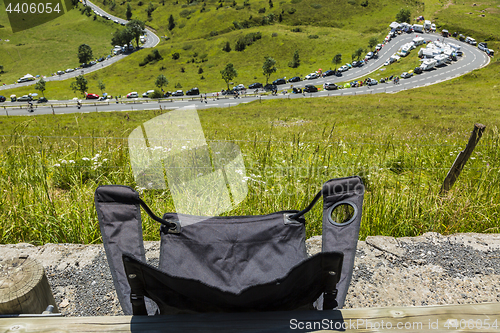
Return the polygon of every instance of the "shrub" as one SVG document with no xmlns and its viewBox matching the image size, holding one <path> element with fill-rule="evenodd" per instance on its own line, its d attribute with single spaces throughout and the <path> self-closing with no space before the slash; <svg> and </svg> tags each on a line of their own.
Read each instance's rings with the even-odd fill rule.
<svg viewBox="0 0 500 333">
<path fill-rule="evenodd" d="M 246 48 L 246 44 L 244 40 L 244 38 L 239 38 L 241 39 L 238 39 L 235 46 L 235 50 L 238 51 L 242 51 Z"/>
<path fill-rule="evenodd" d="M 257 11 L 260 13 L 261 13 L 261 14 L 266 12 L 266 8 L 261 8 Z"/>
<path fill-rule="evenodd" d="M 272 33 L 272 37 L 277 37 L 278 35 L 278 33 L 274 32 L 276 33 Z"/>
<path fill-rule="evenodd" d="M 292 7 L 293 8 L 288 9 L 288 13 L 292 15 L 293 14 L 296 12 L 296 9 Z"/>
<path fill-rule="evenodd" d="M 178 82 L 175 86 L 175 88 L 179 88 L 178 89 L 182 88 L 182 85 L 179 83 Z"/>
<path fill-rule="evenodd" d="M 153 93 L 148 96 L 148 97 L 153 98 L 159 98 L 163 97 L 163 95 L 160 90 L 156 89 L 155 89 Z"/>
<path fill-rule="evenodd" d="M 290 31 L 295 32 L 302 32 L 302 29 L 299 27 L 295 27 L 297 28 L 294 28 Z"/>
<path fill-rule="evenodd" d="M 180 58 L 180 54 L 177 52 L 176 52 L 172 54 L 172 59 L 174 60 L 178 60 Z"/>
<path fill-rule="evenodd" d="M 323 6 L 320 4 L 313 3 L 315 4 L 311 4 L 311 8 L 312 7 L 315 9 L 319 9 Z"/>
<path fill-rule="evenodd" d="M 192 48 L 192 44 L 187 44 L 189 45 L 184 45 L 182 48 L 187 51 L 188 50 L 190 50 Z"/>
<path fill-rule="evenodd" d="M 317 35 L 309 35 L 308 38 L 313 39 L 317 39 L 320 37 Z"/>
</svg>

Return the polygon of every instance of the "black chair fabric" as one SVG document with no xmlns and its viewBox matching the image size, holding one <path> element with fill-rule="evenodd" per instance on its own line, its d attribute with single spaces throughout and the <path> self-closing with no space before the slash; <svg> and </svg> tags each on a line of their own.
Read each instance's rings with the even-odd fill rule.
<svg viewBox="0 0 500 333">
<path fill-rule="evenodd" d="M 301 216 L 289 218 L 295 214 L 304 214 L 309 208 L 299 213 L 295 211 L 284 211 L 261 216 L 203 217 L 167 213 L 161 219 L 155 216 L 155 220 L 164 222 L 161 228 L 160 263 L 158 269 L 146 264 L 141 225 L 140 205 L 144 205 L 137 192 L 128 187 L 111 185 L 101 186 L 96 190 L 95 202 L 105 249 L 118 296 L 125 314 L 160 314 L 187 312 L 256 311 L 289 310 L 308 307 L 319 309 L 342 308 L 351 278 L 360 223 L 363 197 L 361 180 L 358 176 L 339 179 L 332 179 L 324 184 L 321 193 L 324 197 L 323 238 L 322 253 L 308 259 L 305 246 L 305 219 Z M 354 213 L 350 221 L 332 221 L 331 210 L 339 205 L 353 206 Z M 181 220 L 183 225 L 179 233 L 173 232 L 170 226 Z"/>
</svg>

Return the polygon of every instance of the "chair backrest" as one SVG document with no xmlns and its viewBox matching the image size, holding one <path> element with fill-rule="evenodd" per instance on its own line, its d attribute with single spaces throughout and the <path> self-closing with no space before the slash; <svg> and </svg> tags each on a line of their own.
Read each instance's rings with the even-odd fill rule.
<svg viewBox="0 0 500 333">
<path fill-rule="evenodd" d="M 131 296 L 131 284 L 140 290 L 145 289 L 129 277 L 139 275 L 135 273 L 127 274 L 126 269 L 140 271 L 141 276 L 152 279 L 179 279 L 183 281 L 193 278 L 216 289 L 213 293 L 222 292 L 220 298 L 231 299 L 254 286 L 265 285 L 273 281 L 279 284 L 292 270 L 299 271 L 298 265 L 308 260 L 305 248 L 305 220 L 303 215 L 309 211 L 318 199 L 323 195 L 323 257 L 314 259 L 317 264 L 318 280 L 330 289 L 336 287 L 335 293 L 320 293 L 315 307 L 319 309 L 343 306 L 351 277 L 361 218 L 363 195 L 363 184 L 358 176 L 327 181 L 310 206 L 302 211 L 284 211 L 261 216 L 212 217 L 180 216 L 174 213 L 164 215 L 162 219 L 154 215 L 140 198 L 137 192 L 127 186 L 100 186 L 95 192 L 95 203 L 106 253 L 120 303 L 125 314 L 137 313 L 134 303 L 140 304 L 134 291 Z M 151 217 L 161 223 L 161 237 L 160 263 L 158 273 L 141 264 L 146 262 L 142 234 L 141 205 Z M 153 314 L 157 311 L 157 304 L 167 307 L 153 292 L 146 290 L 141 296 L 145 296 L 146 313 Z M 252 298 L 241 298 L 230 303 L 246 310 L 241 300 L 256 301 Z M 344 210 L 351 213 L 339 220 L 337 210 Z M 327 280 L 328 272 L 338 276 L 333 280 Z M 131 264 L 124 265 L 124 255 Z M 281 303 L 275 309 L 286 309 Z M 188 225 L 181 227 L 179 219 Z M 269 309 L 254 306 L 249 309 Z M 224 304 L 220 303 L 219 309 L 225 309 Z M 311 294 L 319 291 L 310 289 Z M 156 299 L 153 303 L 149 298 Z"/>
</svg>

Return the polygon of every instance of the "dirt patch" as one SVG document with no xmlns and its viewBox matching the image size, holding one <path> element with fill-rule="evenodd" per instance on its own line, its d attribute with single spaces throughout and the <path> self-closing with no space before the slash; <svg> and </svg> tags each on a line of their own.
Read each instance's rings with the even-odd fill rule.
<svg viewBox="0 0 500 333">
<path fill-rule="evenodd" d="M 301 126 L 305 124 L 311 122 L 309 121 L 303 120 L 291 121 L 287 121 L 277 120 L 279 121 L 274 121 L 273 120 L 272 125 L 279 127 L 288 127 L 297 126 Z"/>
</svg>

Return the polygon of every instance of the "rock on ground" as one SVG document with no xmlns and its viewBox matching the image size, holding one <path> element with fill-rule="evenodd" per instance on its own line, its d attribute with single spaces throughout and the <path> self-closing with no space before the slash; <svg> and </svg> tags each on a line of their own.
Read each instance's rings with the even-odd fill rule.
<svg viewBox="0 0 500 333">
<path fill-rule="evenodd" d="M 369 237 L 364 241 L 358 242 L 354 270 L 345 308 L 436 305 L 449 304 L 469 304 L 500 301 L 500 234 L 458 234 L 445 236 L 435 233 L 427 233 L 421 236 L 398 238 L 379 236 Z M 10 245 L 0 245 L 1 260 L 24 255 L 39 260 L 44 267 L 58 306 L 63 315 L 72 316 L 98 316 L 123 314 L 116 296 L 103 245 L 49 244 L 38 247 L 22 243 Z M 159 242 L 145 242 L 147 260 L 151 264 L 157 266 L 159 253 Z M 308 253 L 313 254 L 321 251 L 321 236 L 315 236 L 307 241 Z"/>
</svg>

